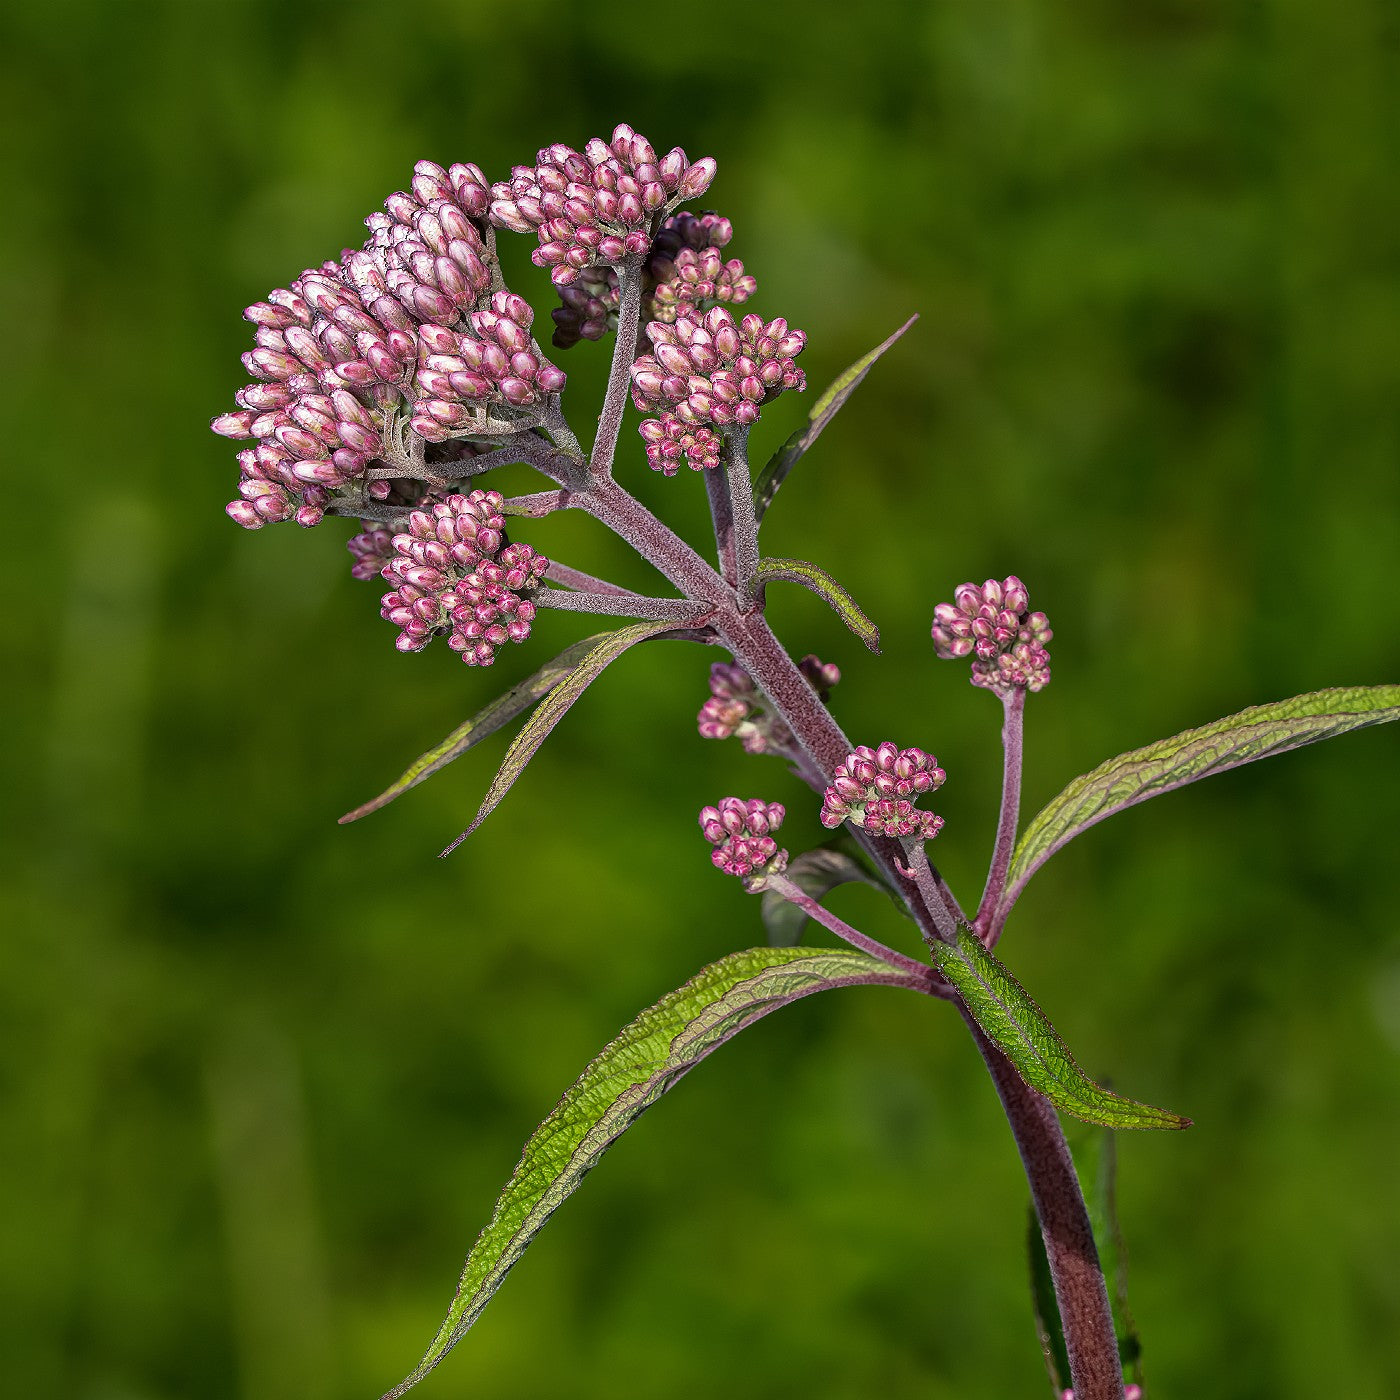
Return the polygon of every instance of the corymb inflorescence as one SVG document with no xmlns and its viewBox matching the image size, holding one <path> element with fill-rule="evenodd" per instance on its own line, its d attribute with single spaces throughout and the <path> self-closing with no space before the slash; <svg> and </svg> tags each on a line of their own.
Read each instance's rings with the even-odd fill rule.
<svg viewBox="0 0 1400 1400">
<path fill-rule="evenodd" d="M 914 799 L 940 787 L 947 777 L 933 756 L 917 748 L 902 749 L 887 740 L 874 749 L 860 745 L 844 760 L 824 794 L 820 820 L 825 827 L 835 828 L 847 821 L 878 836 L 934 838 L 943 825 L 943 817 L 914 808 Z"/>
<path fill-rule="evenodd" d="M 1037 692 L 1050 682 L 1050 657 L 1045 645 L 1054 636 L 1044 612 L 1030 612 L 1027 590 L 1019 578 L 1010 575 L 1003 580 L 989 579 L 983 584 L 964 583 L 955 590 L 955 603 L 936 606 L 931 632 L 936 655 L 944 660 L 973 656 L 971 683 L 1003 695 L 1019 689 Z"/>
</svg>

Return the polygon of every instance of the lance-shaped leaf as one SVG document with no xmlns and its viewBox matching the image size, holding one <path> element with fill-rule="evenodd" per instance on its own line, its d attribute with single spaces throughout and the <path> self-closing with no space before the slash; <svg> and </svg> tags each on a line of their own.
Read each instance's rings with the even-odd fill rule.
<svg viewBox="0 0 1400 1400">
<path fill-rule="evenodd" d="M 1252 708 L 1113 758 L 1072 782 L 1030 822 L 1019 841 L 1011 863 L 1006 890 L 998 907 L 998 921 L 1003 918 L 1031 876 L 1061 847 L 1090 826 L 1133 805 L 1211 775 L 1340 734 L 1400 718 L 1400 684 L 1323 690 Z"/>
<path fill-rule="evenodd" d="M 376 797 L 342 816 L 339 821 L 343 824 L 355 821 L 381 808 L 444 767 L 486 737 L 514 719 L 541 699 L 575 668 L 581 659 L 608 634 L 597 634 L 572 645 L 519 684 L 496 699 L 452 732 L 440 743 L 417 758 L 397 780 Z"/>
<path fill-rule="evenodd" d="M 852 632 L 874 653 L 879 654 L 879 631 L 846 590 L 824 570 L 807 561 L 783 558 L 765 558 L 759 560 L 754 573 L 754 586 L 761 586 L 774 580 L 786 580 L 796 582 L 808 588 L 828 603 Z"/>
<path fill-rule="evenodd" d="M 888 888 L 851 856 L 842 851 L 824 847 L 805 852 L 792 859 L 785 874 L 808 895 L 818 901 L 832 889 L 847 883 L 863 883 L 890 894 Z M 791 947 L 798 943 L 810 917 L 803 909 L 772 890 L 766 890 L 762 897 L 762 915 L 771 947 Z"/>
<path fill-rule="evenodd" d="M 810 410 L 808 423 L 793 432 L 760 472 L 754 487 L 754 506 L 756 519 L 761 520 L 787 475 L 815 441 L 879 359 L 919 318 L 915 315 L 883 342 L 845 370 L 816 401 Z"/>
<path fill-rule="evenodd" d="M 674 621 L 641 622 L 600 636 L 567 674 L 548 692 L 512 742 L 472 822 L 441 854 L 445 857 L 476 830 L 509 790 L 548 735 L 576 701 L 609 664 L 635 644 L 674 628 Z"/>
<path fill-rule="evenodd" d="M 491 1219 L 470 1252 L 447 1317 L 417 1368 L 382 1399 L 393 1400 L 421 1380 L 468 1330 L 542 1225 L 573 1191 L 617 1137 L 697 1063 L 744 1028 L 778 1008 L 816 992 L 846 985 L 889 985 L 921 988 L 919 979 L 857 951 L 758 948 L 729 955 L 709 967 L 634 1020 L 592 1062 L 530 1138 L 519 1163 L 498 1200 Z"/>
<path fill-rule="evenodd" d="M 1033 1204 L 1028 1212 L 1027 1246 L 1035 1323 L 1054 1397 L 1059 1400 L 1071 1377 L 1066 1340 L 1053 1284 L 1053 1279 L 1038 1217 Z"/>
<path fill-rule="evenodd" d="M 937 942 L 934 951 L 937 968 L 958 991 L 982 1030 L 1002 1050 L 1023 1080 L 1057 1108 L 1087 1122 L 1115 1128 L 1176 1129 L 1190 1126 L 1190 1119 L 1119 1096 L 1093 1082 L 1082 1071 L 1047 1018 L 1010 971 L 991 954 L 968 926 L 959 924 L 957 943 Z"/>
</svg>

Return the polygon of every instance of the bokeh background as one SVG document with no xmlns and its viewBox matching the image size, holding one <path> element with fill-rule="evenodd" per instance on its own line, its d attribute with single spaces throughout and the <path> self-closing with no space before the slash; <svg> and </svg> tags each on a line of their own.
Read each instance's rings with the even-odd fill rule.
<svg viewBox="0 0 1400 1400">
<path fill-rule="evenodd" d="M 805 327 L 814 390 L 915 310 L 923 317 L 793 477 L 766 525 L 766 549 L 834 568 L 885 630 L 873 659 L 806 593 L 773 591 L 780 634 L 846 669 L 836 707 L 852 736 L 930 746 L 949 770 L 939 862 L 959 891 L 979 887 L 998 800 L 998 707 L 929 655 L 928 614 L 960 579 L 1019 571 L 1055 624 L 1055 685 L 1030 704 L 1026 814 L 1107 755 L 1254 703 L 1324 686 L 1400 679 L 1400 181 L 1400 19 L 1387 0 L 942 0 L 909 8 L 716 0 L 700 8 L 542 3 L 53 0 L 3 10 L 3 415 L 14 540 L 4 638 L 0 1390 L 76 1400 L 334 1400 L 373 1396 L 411 1367 L 445 1310 L 460 1262 L 535 1121 L 622 1022 L 721 953 L 761 940 L 755 905 L 708 867 L 693 813 L 728 791 L 789 800 L 793 849 L 817 838 L 815 811 L 778 765 L 695 737 L 709 654 L 668 643 L 629 654 L 578 706 L 486 829 L 445 863 L 434 856 L 474 811 L 505 734 L 369 822 L 344 828 L 334 818 L 589 624 L 551 615 L 491 673 L 466 671 L 444 647 L 399 657 L 371 586 L 349 579 L 342 524 L 244 534 L 226 520 L 234 450 L 205 427 L 242 382 L 243 306 L 363 235 L 359 223 L 423 158 L 477 160 L 494 179 L 548 141 L 579 143 L 621 121 L 720 162 L 709 201 L 731 216 L 763 310 Z M 1093 1073 L 1196 1118 L 1190 1134 L 1122 1140 L 1120 1198 L 1151 1397 L 1393 1397 L 1400 1392 L 1400 937 L 1395 910 L 1400 734 L 1382 728 L 1215 780 L 1096 829 L 1052 862 L 1022 901 L 1003 950 Z M 876 988 L 811 999 L 729 1045 L 636 1127 L 549 1226 L 466 1342 L 420 1390 L 427 1397 L 1020 1397 L 1046 1393 L 1024 1282 L 1024 1183 L 992 1090 L 959 1021 L 940 1007 Z M 587 521 L 550 520 L 522 533 L 553 556 L 640 585 L 648 576 Z M 704 540 L 698 482 L 651 479 L 630 426 L 623 478 Z M 587 431 L 603 378 L 603 346 L 569 353 L 573 420 Z M 833 897 L 841 911 L 907 946 L 909 930 L 863 890 Z M 804 412 L 791 396 L 766 412 L 758 447 L 777 444 Z M 513 241 L 515 282 L 548 316 L 549 286 Z"/>
</svg>

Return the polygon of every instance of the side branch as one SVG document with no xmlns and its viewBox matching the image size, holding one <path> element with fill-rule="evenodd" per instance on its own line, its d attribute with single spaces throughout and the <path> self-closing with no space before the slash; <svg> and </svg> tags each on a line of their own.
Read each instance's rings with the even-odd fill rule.
<svg viewBox="0 0 1400 1400">
<path fill-rule="evenodd" d="M 989 872 L 974 926 L 988 948 L 995 946 L 1001 931 L 1000 926 L 993 926 L 993 916 L 1004 890 L 1014 850 L 1018 822 L 1023 756 L 1023 728 L 1026 691 L 1018 686 L 1003 698 L 1004 720 L 1002 735 L 1004 754 L 1003 787 L 999 820 Z"/>
<path fill-rule="evenodd" d="M 595 593 L 546 588 L 535 593 L 532 599 L 536 606 L 560 610 L 584 612 L 599 615 L 628 617 L 651 621 L 672 621 L 681 626 L 695 626 L 703 622 L 710 610 L 688 599 L 656 598 L 633 594 L 605 592 Z"/>
<path fill-rule="evenodd" d="M 605 398 L 589 463 L 589 481 L 594 483 L 611 477 L 616 446 L 625 410 L 631 369 L 636 357 L 638 339 L 642 285 L 642 258 L 636 256 L 628 258 L 619 271 L 619 292 L 620 298 L 618 327 Z"/>
</svg>

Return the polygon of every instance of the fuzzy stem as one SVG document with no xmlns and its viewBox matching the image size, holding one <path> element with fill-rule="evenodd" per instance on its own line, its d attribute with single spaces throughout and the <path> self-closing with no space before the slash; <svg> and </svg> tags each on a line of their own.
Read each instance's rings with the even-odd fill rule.
<svg viewBox="0 0 1400 1400">
<path fill-rule="evenodd" d="M 616 446 L 625 410 L 632 366 L 636 358 L 643 277 L 641 256 L 627 258 L 619 270 L 619 299 L 618 326 L 604 402 L 589 464 L 589 481 L 594 484 L 611 477 Z"/>
<path fill-rule="evenodd" d="M 533 593 L 532 600 L 537 606 L 567 611 L 587 612 L 597 615 L 629 617 L 653 621 L 674 621 L 677 625 L 694 626 L 705 620 L 706 606 L 684 598 L 657 598 L 633 594 L 597 593 L 545 588 Z"/>
<path fill-rule="evenodd" d="M 729 499 L 734 558 L 734 576 L 741 607 L 747 609 L 754 601 L 754 579 L 758 562 L 758 525 L 754 507 L 752 479 L 747 455 L 748 425 L 735 425 L 725 434 L 723 464 Z"/>
<path fill-rule="evenodd" d="M 932 969 L 927 964 L 901 954 L 851 926 L 832 913 L 783 874 L 771 874 L 764 877 L 764 888 L 772 890 L 802 910 L 837 936 L 853 946 L 902 970 L 918 975 L 921 980 L 931 980 Z M 950 998 L 957 995 L 943 984 L 934 984 L 930 989 L 934 995 Z"/>
<path fill-rule="evenodd" d="M 990 868 L 974 926 L 988 948 L 994 947 L 1000 934 L 1000 927 L 991 928 L 993 914 L 1002 895 L 1014 850 L 1019 813 L 1023 752 L 1023 725 L 1026 690 L 1018 686 L 1003 696 L 1004 720 L 1002 731 L 1004 766 L 1001 808 Z"/>
<path fill-rule="evenodd" d="M 731 587 L 737 583 L 734 524 L 729 489 L 723 466 L 703 472 L 713 524 L 720 574 Z"/>
<path fill-rule="evenodd" d="M 643 596 L 631 590 L 596 577 L 583 571 L 552 561 L 544 574 L 547 580 L 565 587 L 585 592 L 613 594 L 622 597 L 638 597 Z"/>
<path fill-rule="evenodd" d="M 987 1038 L 964 1005 L 958 1006 L 988 1067 L 1012 1129 L 1023 1164 L 1043 1236 L 1063 1328 L 1076 1400 L 1124 1400 L 1124 1383 L 1110 1305 L 1088 1215 L 1073 1162 L 1056 1114 L 1048 1101 L 1025 1084 L 1003 1053 Z"/>
</svg>

